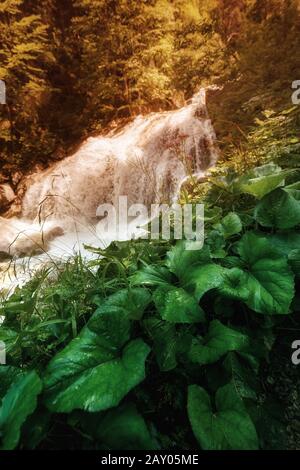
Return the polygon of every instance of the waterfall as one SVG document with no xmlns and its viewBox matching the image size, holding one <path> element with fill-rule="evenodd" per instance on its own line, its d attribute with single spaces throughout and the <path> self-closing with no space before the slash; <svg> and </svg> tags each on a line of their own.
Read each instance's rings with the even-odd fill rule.
<svg viewBox="0 0 300 470">
<path fill-rule="evenodd" d="M 178 110 L 154 113 L 144 116 L 139 116 L 122 130 L 102 136 L 88 138 L 74 154 L 55 164 L 46 170 L 30 176 L 26 181 L 26 190 L 22 203 L 22 212 L 20 218 L 0 219 L 0 252 L 4 252 L 16 257 L 30 255 L 36 251 L 48 251 L 51 240 L 64 240 L 63 233 L 66 235 L 88 233 L 87 227 L 94 227 L 97 222 L 96 212 L 100 204 L 109 203 L 117 205 L 119 196 L 127 196 L 128 204 L 139 203 L 147 206 L 151 204 L 174 201 L 178 195 L 182 182 L 190 175 L 203 176 L 206 170 L 216 162 L 218 155 L 215 133 L 208 115 L 206 105 L 206 91 L 202 88 L 186 106 Z"/>
</svg>

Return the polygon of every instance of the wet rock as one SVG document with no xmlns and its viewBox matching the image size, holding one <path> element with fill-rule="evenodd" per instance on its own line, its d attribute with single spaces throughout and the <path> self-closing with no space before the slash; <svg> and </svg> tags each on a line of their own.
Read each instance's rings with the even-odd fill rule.
<svg viewBox="0 0 300 470">
<path fill-rule="evenodd" d="M 9 184 L 1 184 L 0 187 L 0 211 L 2 212 L 6 210 L 7 210 L 10 205 L 14 200 L 16 196 L 13 190 Z"/>
</svg>

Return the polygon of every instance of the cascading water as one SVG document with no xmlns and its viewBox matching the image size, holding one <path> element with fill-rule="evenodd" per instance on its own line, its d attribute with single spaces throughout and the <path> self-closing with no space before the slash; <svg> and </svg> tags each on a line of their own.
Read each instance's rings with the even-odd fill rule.
<svg viewBox="0 0 300 470">
<path fill-rule="evenodd" d="M 186 177 L 192 174 L 203 176 L 206 170 L 216 162 L 218 155 L 215 133 L 207 113 L 206 104 L 206 91 L 202 88 L 187 106 L 175 111 L 155 113 L 138 117 L 131 123 L 118 132 L 104 136 L 89 138 L 75 154 L 55 164 L 45 171 L 30 176 L 26 182 L 27 190 L 22 201 L 22 213 L 19 219 L 0 219 L 0 252 L 5 252 L 16 258 L 25 255 L 29 256 L 38 251 L 47 251 L 49 256 L 71 254 L 74 247 L 77 251 L 82 243 L 102 244 L 94 229 L 97 222 L 96 212 L 99 205 L 111 202 L 116 208 L 119 196 L 127 196 L 129 204 L 137 203 L 149 206 L 155 203 L 171 202 L 177 197 L 181 184 Z"/>
</svg>

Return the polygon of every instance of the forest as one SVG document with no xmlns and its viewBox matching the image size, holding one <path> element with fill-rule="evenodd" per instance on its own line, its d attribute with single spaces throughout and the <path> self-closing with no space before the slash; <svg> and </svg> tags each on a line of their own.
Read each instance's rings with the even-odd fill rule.
<svg viewBox="0 0 300 470">
<path fill-rule="evenodd" d="M 300 450 L 300 103 L 300 0 L 0 0 L 0 80 L 6 85 L 6 103 L 0 104 L 0 283 L 0 347 L 0 450 L 157 450 Z M 207 111 L 215 132 L 218 160 L 200 179 L 189 173 L 179 193 L 179 204 L 204 204 L 205 240 L 202 250 L 187 250 L 187 240 L 141 240 L 114 241 L 106 248 L 83 244 L 93 256 L 86 258 L 78 253 L 68 259 L 46 265 L 10 293 L 4 286 L 4 270 L 14 270 L 18 260 L 1 246 L 8 222 L 21 219 L 28 182 L 52 168 L 56 169 L 94 137 L 117 135 L 141 117 L 162 116 L 193 105 L 195 95 L 206 88 Z M 179 147 L 187 136 L 179 133 L 169 145 Z M 207 114 L 201 108 L 197 117 L 204 122 Z M 204 153 L 209 145 L 206 137 L 200 150 Z M 35 252 L 23 258 L 29 264 Z M 5 361 L 1 355 L 1 345 L 5 346 Z"/>
<path fill-rule="evenodd" d="M 222 128 L 220 139 L 228 140 L 232 134 L 241 137 L 238 126 L 245 134 L 266 109 L 277 112 L 290 107 L 291 85 L 299 69 L 299 5 L 297 1 L 270 0 L 264 1 L 243 0 L 171 1 L 166 0 L 133 2 L 129 1 L 73 0 L 56 1 L 52 0 L 33 1 L 7 0 L 0 3 L 1 79 L 7 83 L 7 106 L 1 106 L 1 173 L 4 178 L 10 178 L 19 170 L 30 171 L 35 164 L 45 165 L 52 159 L 59 159 L 69 154 L 71 148 L 93 133 L 98 133 L 116 121 L 129 119 L 137 114 L 149 111 L 170 109 L 181 106 L 201 85 L 218 84 L 224 87 L 212 103 L 210 112 L 217 129 Z"/>
</svg>

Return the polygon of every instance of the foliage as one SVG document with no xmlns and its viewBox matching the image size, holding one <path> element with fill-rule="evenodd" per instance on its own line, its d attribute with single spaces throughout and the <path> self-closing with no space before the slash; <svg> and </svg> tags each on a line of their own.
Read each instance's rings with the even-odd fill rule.
<svg viewBox="0 0 300 470">
<path fill-rule="evenodd" d="M 291 107 L 291 82 L 297 79 L 295 72 L 299 67 L 299 10 L 297 0 L 269 0 L 263 3 L 259 0 L 155 0 L 132 3 L 128 0 L 65 0 L 63 9 L 59 0 L 43 0 L 36 2 L 21 0 L 0 0 L 0 78 L 7 82 L 7 105 L 0 108 L 1 173 L 16 186 L 20 180 L 14 176 L 15 170 L 30 171 L 37 164 L 47 165 L 52 159 L 62 158 L 87 136 L 102 132 L 110 122 L 114 128 L 121 120 L 128 120 L 140 113 L 180 107 L 201 87 L 217 83 L 222 89 L 209 95 L 209 112 L 225 153 L 225 158 L 238 172 L 262 163 L 265 158 L 281 157 L 282 149 L 289 154 L 285 157 L 288 166 L 298 141 L 299 107 Z"/>
<path fill-rule="evenodd" d="M 48 36 L 48 27 L 43 21 L 41 15 L 36 14 L 32 11 L 24 11 L 25 5 L 23 0 L 0 0 L 0 79 L 6 82 L 7 90 L 7 104 L 0 107 L 0 139 L 2 152 L 1 164 L 17 163 L 21 167 L 26 163 L 26 159 L 30 156 L 33 151 L 37 152 L 46 145 L 53 147 L 53 137 L 41 117 L 42 108 L 47 103 L 51 88 L 47 75 L 47 69 L 55 61 Z"/>
<path fill-rule="evenodd" d="M 297 321 L 299 276 L 299 250 L 298 187 L 297 172 L 287 173 L 276 165 L 268 164 L 240 177 L 214 177 L 211 191 L 206 192 L 206 201 L 216 208 L 216 199 L 220 204 L 214 218 L 208 217 L 204 248 L 196 250 L 191 241 L 180 241 L 176 243 L 137 241 L 114 243 L 89 265 L 79 259 L 58 271 L 57 279 L 37 278 L 2 303 L 1 312 L 5 319 L 0 329 L 0 340 L 6 341 L 8 365 L 0 367 L 0 444 L 2 448 L 43 448 L 126 449 L 234 449 L 279 448 L 274 435 L 282 432 L 282 418 L 274 418 L 274 407 L 268 406 L 272 399 L 266 392 L 263 371 L 268 364 L 277 333 Z M 234 196 L 235 209 L 223 198 L 223 193 Z M 289 225 L 285 224 L 284 212 L 287 202 L 289 206 Z M 272 437 L 268 428 L 262 422 L 272 422 Z M 273 206 L 277 208 L 276 217 L 270 212 Z M 274 405 L 278 417 L 282 408 Z M 282 206 L 283 220 L 277 216 Z M 64 440 L 58 438 L 63 429 Z M 286 177 L 294 179 L 287 184 Z"/>
</svg>

